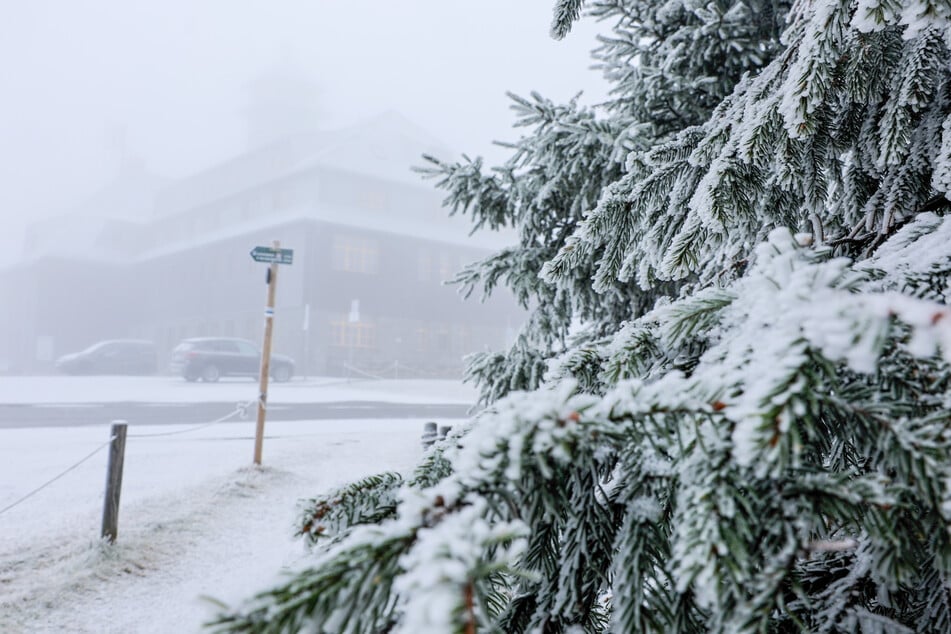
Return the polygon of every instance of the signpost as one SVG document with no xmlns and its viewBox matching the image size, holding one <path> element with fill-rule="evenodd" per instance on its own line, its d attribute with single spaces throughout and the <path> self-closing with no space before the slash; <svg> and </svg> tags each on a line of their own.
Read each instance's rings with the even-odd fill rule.
<svg viewBox="0 0 951 634">
<path fill-rule="evenodd" d="M 304 338 L 304 356 L 302 369 L 303 369 L 304 380 L 307 380 L 309 372 L 309 368 L 310 354 L 309 350 L 310 326 L 310 305 L 308 303 L 304 305 L 304 313 L 302 327 Z"/>
<path fill-rule="evenodd" d="M 293 249 L 281 249 L 279 246 L 279 241 L 274 241 L 272 247 L 257 246 L 250 251 L 250 255 L 255 261 L 264 263 L 290 265 L 293 263 Z"/>
<path fill-rule="evenodd" d="M 260 465 L 262 452 L 270 361 L 278 265 L 282 264 L 289 265 L 293 263 L 293 249 L 280 249 L 280 241 L 273 241 L 272 247 L 256 246 L 250 252 L 251 257 L 256 261 L 270 264 L 266 278 L 268 287 L 265 314 L 265 329 L 261 357 L 258 406 L 254 453 L 254 464 Z"/>
<path fill-rule="evenodd" d="M 353 370 L 353 362 L 354 348 L 356 341 L 357 331 L 349 328 L 348 327 L 346 336 L 347 338 L 346 342 L 348 347 L 348 381 L 352 380 Z M 359 323 L 360 319 L 359 306 L 359 300 L 354 298 L 351 302 L 350 311 L 348 315 L 348 322 L 352 324 Z"/>
</svg>

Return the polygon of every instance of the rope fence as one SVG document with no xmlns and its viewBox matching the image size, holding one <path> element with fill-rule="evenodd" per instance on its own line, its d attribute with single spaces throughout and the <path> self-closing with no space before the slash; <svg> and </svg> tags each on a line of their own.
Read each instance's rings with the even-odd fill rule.
<svg viewBox="0 0 951 634">
<path fill-rule="evenodd" d="M 108 441 L 100 445 L 90 453 L 55 476 L 0 510 L 0 515 L 2 515 L 38 493 L 66 475 L 94 456 L 112 443 L 115 437 L 111 437 Z"/>
<path fill-rule="evenodd" d="M 214 420 L 185 428 L 166 432 L 128 434 L 127 438 L 145 439 L 174 436 L 193 432 L 226 422 L 238 417 L 244 420 L 248 418 L 249 409 L 259 404 L 259 398 L 249 401 L 237 403 L 234 410 Z M 99 445 L 95 449 L 30 491 L 0 509 L 0 516 L 8 512 L 47 488 L 95 456 L 115 441 L 117 436 L 113 435 L 105 442 Z M 391 371 L 394 373 L 394 378 L 398 378 L 400 373 L 405 373 L 435 376 L 435 373 L 429 373 L 395 362 L 383 369 L 384 373 Z M 344 368 L 349 371 L 373 380 L 388 380 L 391 378 L 365 371 L 345 363 Z M 334 385 L 339 383 L 327 384 Z"/>
<path fill-rule="evenodd" d="M 252 404 L 256 404 L 258 401 L 249 401 L 244 403 L 240 403 L 236 406 L 235 410 L 228 414 L 212 421 L 183 429 L 166 432 L 161 432 L 145 434 L 129 434 L 128 438 L 146 438 L 161 437 L 177 435 L 191 432 L 206 428 L 232 419 L 236 416 L 240 416 L 243 420 L 247 418 L 248 409 Z"/>
<path fill-rule="evenodd" d="M 348 363 L 343 363 L 342 367 L 346 370 L 370 379 L 378 380 L 405 379 L 412 377 L 406 375 L 414 375 L 415 378 L 430 378 L 434 379 L 447 378 L 445 374 L 435 371 L 424 370 L 395 361 L 385 366 L 381 369 L 375 372 L 362 369 Z"/>
<path fill-rule="evenodd" d="M 16 507 L 51 485 L 89 460 L 112 443 L 117 438 L 113 436 L 105 442 L 96 447 L 93 451 L 32 490 L 6 506 L 0 509 L 0 516 Z M 195 431 L 228 421 L 237 416 L 247 418 L 248 409 L 251 405 L 256 404 L 257 400 L 238 403 L 233 411 L 226 415 L 209 422 L 174 431 L 143 434 L 128 434 L 128 438 L 139 438 L 144 439 L 177 435 Z"/>
</svg>

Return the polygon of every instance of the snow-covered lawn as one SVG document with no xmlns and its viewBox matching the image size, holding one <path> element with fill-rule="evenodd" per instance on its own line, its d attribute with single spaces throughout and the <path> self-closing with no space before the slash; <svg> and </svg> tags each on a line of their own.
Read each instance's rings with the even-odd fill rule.
<svg viewBox="0 0 951 634">
<path fill-rule="evenodd" d="M 34 403 L 53 404 L 76 403 L 137 402 L 153 403 L 234 402 L 256 399 L 257 381 L 245 378 L 226 379 L 214 384 L 189 383 L 178 377 L 163 376 L 141 377 L 113 376 L 1 376 L 0 381 L 0 404 L 27 404 Z M 449 403 L 472 404 L 476 399 L 476 390 L 455 380 L 417 379 L 386 379 L 378 380 L 366 379 L 315 378 L 285 383 L 271 383 L 268 390 L 270 403 L 308 403 L 355 400 L 400 403 Z"/>
<path fill-rule="evenodd" d="M 422 420 L 268 422 L 261 469 L 252 467 L 254 421 L 224 423 L 175 435 L 143 436 L 181 430 L 188 426 L 137 427 L 128 431 L 118 542 L 110 548 L 98 541 L 107 458 L 105 448 L 39 493 L 0 515 L 0 633 L 164 633 L 196 632 L 215 609 L 206 596 L 231 602 L 273 584 L 283 566 L 292 564 L 304 555 L 303 545 L 291 536 L 296 502 L 358 477 L 390 469 L 409 471 L 421 455 Z M 109 426 L 0 430 L 0 510 L 108 441 Z M 168 383 L 168 394 L 179 387 L 185 392 L 231 388 L 226 384 L 209 386 Z M 300 386 L 286 386 L 288 395 Z M 11 398 L 5 386 L 3 400 Z"/>
</svg>

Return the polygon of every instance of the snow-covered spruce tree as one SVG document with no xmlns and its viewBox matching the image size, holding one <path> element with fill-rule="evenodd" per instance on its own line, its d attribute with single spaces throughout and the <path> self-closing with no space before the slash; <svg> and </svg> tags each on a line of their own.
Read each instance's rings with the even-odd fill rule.
<svg viewBox="0 0 951 634">
<path fill-rule="evenodd" d="M 948 96 L 951 3 L 813 0 L 792 6 L 778 56 L 740 81 L 704 122 L 633 145 L 618 178 L 604 186 L 551 258 L 523 274 L 541 274 L 548 293 L 564 296 L 575 320 L 596 324 L 590 336 L 568 341 L 538 390 L 508 394 L 429 453 L 411 479 L 383 473 L 304 504 L 299 529 L 314 546 L 313 563 L 216 622 L 219 631 L 414 632 L 951 632 L 951 398 L 950 221 L 939 215 L 951 180 L 951 129 Z M 515 173 L 506 186 L 466 204 L 477 220 L 494 204 L 519 223 L 530 222 Z M 621 324 L 595 311 L 599 294 L 609 304 L 624 295 L 638 305 Z M 579 4 L 565 0 L 555 13 L 572 19 Z"/>
<path fill-rule="evenodd" d="M 558 106 L 536 94 L 527 99 L 512 95 L 517 127 L 531 132 L 509 146 L 514 150 L 508 163 L 486 173 L 480 159 L 447 164 L 433 159 L 427 172 L 449 193 L 445 203 L 452 213 L 471 214 L 475 229 L 515 228 L 519 243 L 467 268 L 458 278 L 469 294 L 478 286 L 488 295 L 500 284 L 510 288 L 530 315 L 509 351 L 475 354 L 468 364 L 468 378 L 481 386 L 484 402 L 491 402 L 513 390 L 535 389 L 541 382 L 550 358 L 570 347 L 566 339 L 573 324 L 586 323 L 584 338 L 601 338 L 615 331 L 618 324 L 647 312 L 659 296 L 675 293 L 678 285 L 659 283 L 645 289 L 630 282 L 595 291 L 591 284 L 596 262 L 579 262 L 556 283 L 540 283 L 539 274 L 596 206 L 604 191 L 624 174 L 624 160 L 631 151 L 645 151 L 688 126 L 706 121 L 717 103 L 729 94 L 745 72 L 757 70 L 779 51 L 778 28 L 788 4 L 775 0 L 669 3 L 604 0 L 592 3 L 591 14 L 613 24 L 610 37 L 604 37 L 594 55 L 613 88 L 611 101 L 598 107 L 581 108 L 576 100 Z M 567 1 L 556 5 L 552 35 L 564 36 L 581 3 Z M 598 370 L 583 356 L 575 359 L 577 374 L 591 377 L 582 387 L 589 390 Z"/>
</svg>

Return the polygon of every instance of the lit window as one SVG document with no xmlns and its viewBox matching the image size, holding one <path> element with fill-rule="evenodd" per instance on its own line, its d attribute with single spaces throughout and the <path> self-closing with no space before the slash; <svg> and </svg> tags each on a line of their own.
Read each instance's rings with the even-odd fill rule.
<svg viewBox="0 0 951 634">
<path fill-rule="evenodd" d="M 378 269 L 378 263 L 379 255 L 376 240 L 346 236 L 335 236 L 333 243 L 332 265 L 335 270 L 364 273 L 376 273 Z"/>
<path fill-rule="evenodd" d="M 365 322 L 350 322 L 344 319 L 331 322 L 331 345 L 339 347 L 368 348 L 373 348 L 375 345 L 375 325 Z"/>
</svg>

